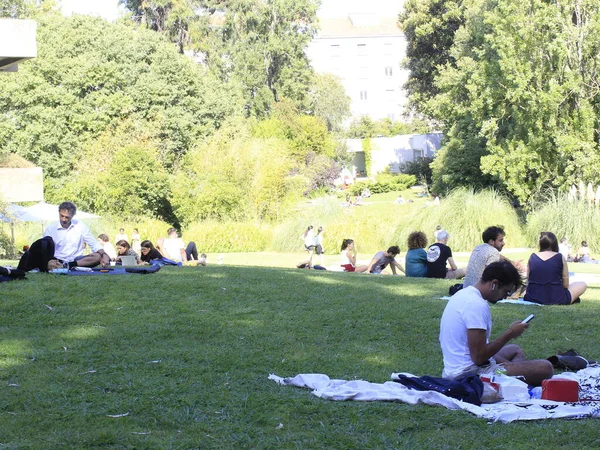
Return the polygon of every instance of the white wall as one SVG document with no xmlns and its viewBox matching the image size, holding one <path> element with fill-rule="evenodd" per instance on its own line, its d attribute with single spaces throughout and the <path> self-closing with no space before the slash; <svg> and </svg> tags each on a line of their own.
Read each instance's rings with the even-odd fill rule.
<svg viewBox="0 0 600 450">
<path fill-rule="evenodd" d="M 407 101 L 403 85 L 407 81 L 408 71 L 400 69 L 400 62 L 405 56 L 406 41 L 399 32 L 394 36 L 382 36 L 315 38 L 306 51 L 315 70 L 321 73 L 331 73 L 339 77 L 341 82 L 352 101 L 351 105 L 352 117 L 367 115 L 374 119 L 390 118 L 397 121 L 401 119 Z"/>
<path fill-rule="evenodd" d="M 35 21 L 31 20 L 0 19 L 0 70 L 15 70 L 15 64 L 21 61 L 32 58 L 37 57 L 37 50 L 36 35 L 37 25 Z"/>
</svg>

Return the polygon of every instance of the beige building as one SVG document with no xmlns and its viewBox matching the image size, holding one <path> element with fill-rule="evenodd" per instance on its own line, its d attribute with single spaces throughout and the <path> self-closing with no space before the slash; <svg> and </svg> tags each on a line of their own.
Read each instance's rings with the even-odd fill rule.
<svg viewBox="0 0 600 450">
<path fill-rule="evenodd" d="M 408 72 L 399 67 L 406 54 L 406 43 L 404 35 L 397 26 L 397 14 L 380 15 L 379 13 L 359 12 L 346 14 L 339 17 L 319 17 L 320 30 L 317 36 L 309 45 L 306 51 L 313 67 L 318 73 L 330 73 L 339 77 L 347 93 L 352 100 L 351 109 L 353 118 L 368 115 L 373 119 L 387 118 L 400 121 L 406 101 L 403 85 L 407 81 Z"/>
<path fill-rule="evenodd" d="M 30 20 L 0 19 L 0 72 L 3 71 L 13 72 L 18 70 L 18 63 L 28 59 L 35 58 L 37 55 L 36 33 L 37 27 L 36 21 Z"/>
</svg>

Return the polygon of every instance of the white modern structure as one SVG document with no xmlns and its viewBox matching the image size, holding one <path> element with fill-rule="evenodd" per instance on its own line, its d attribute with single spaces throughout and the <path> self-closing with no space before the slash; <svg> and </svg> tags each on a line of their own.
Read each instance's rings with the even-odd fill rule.
<svg viewBox="0 0 600 450">
<path fill-rule="evenodd" d="M 4 71 L 13 72 L 18 70 L 18 63 L 28 59 L 35 58 L 37 55 L 36 33 L 37 27 L 36 21 L 30 20 L 0 19 L 0 72 Z"/>
<path fill-rule="evenodd" d="M 339 17 L 319 17 L 320 31 L 307 48 L 306 52 L 315 71 L 319 73 L 330 73 L 339 77 L 347 93 L 352 100 L 351 109 L 353 118 L 368 116 L 374 119 L 388 118 L 392 120 L 400 120 L 407 102 L 403 86 L 408 76 L 408 71 L 401 69 L 400 64 L 406 53 L 406 43 L 404 35 L 397 26 L 398 14 L 381 15 L 374 12 L 351 12 Z M 404 2 L 398 1 L 399 6 Z"/>
<path fill-rule="evenodd" d="M 361 177 L 368 173 L 369 178 L 388 169 L 393 173 L 399 173 L 403 165 L 422 157 L 432 158 L 436 152 L 440 149 L 443 135 L 440 133 L 401 135 L 390 137 L 370 138 L 371 154 L 371 160 L 370 167 L 366 167 L 365 158 L 365 152 L 363 146 L 363 140 L 359 139 L 347 139 L 348 152 L 354 153 L 353 164 L 353 176 Z"/>
</svg>

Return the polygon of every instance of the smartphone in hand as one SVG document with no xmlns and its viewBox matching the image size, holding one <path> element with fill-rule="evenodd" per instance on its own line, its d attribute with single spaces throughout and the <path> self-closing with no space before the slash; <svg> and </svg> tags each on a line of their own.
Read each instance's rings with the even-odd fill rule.
<svg viewBox="0 0 600 450">
<path fill-rule="evenodd" d="M 528 323 L 535 317 L 534 314 L 531 314 L 525 318 L 521 323 Z"/>
</svg>

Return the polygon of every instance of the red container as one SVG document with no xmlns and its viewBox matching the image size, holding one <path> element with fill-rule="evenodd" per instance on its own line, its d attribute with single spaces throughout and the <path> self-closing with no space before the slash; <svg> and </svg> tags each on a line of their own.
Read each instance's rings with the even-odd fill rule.
<svg viewBox="0 0 600 450">
<path fill-rule="evenodd" d="M 564 379 L 548 379 L 542 381 L 542 399 L 564 402 L 577 402 L 579 399 L 579 385 L 577 381 Z"/>
</svg>

